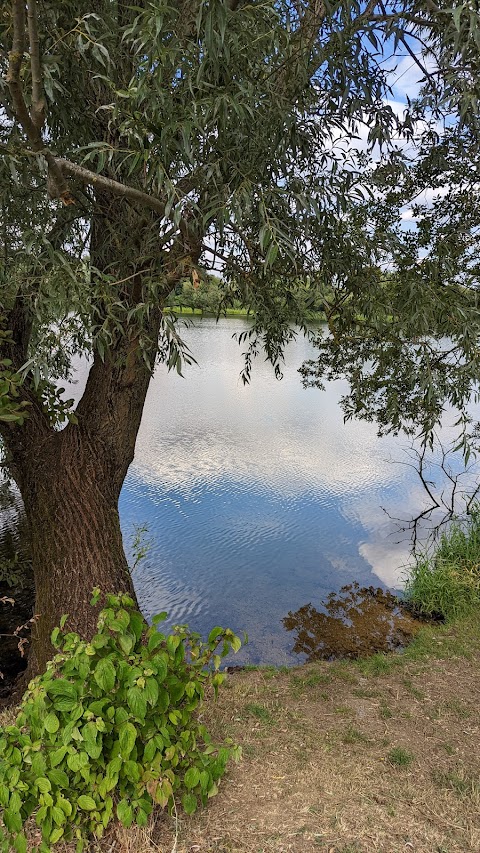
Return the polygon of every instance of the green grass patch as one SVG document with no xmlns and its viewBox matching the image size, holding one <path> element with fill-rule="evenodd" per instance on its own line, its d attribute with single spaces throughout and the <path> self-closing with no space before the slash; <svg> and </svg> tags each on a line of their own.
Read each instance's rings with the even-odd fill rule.
<svg viewBox="0 0 480 853">
<path fill-rule="evenodd" d="M 477 798 L 480 793 L 480 783 L 477 777 L 472 777 L 461 770 L 460 772 L 452 771 L 445 772 L 435 771 L 432 775 L 433 780 L 439 787 L 448 789 L 452 791 L 459 797 L 471 796 Z"/>
<path fill-rule="evenodd" d="M 415 698 L 420 701 L 423 701 L 425 698 L 425 693 L 414 686 L 411 680 L 407 678 L 403 678 L 403 683 L 407 691 Z"/>
<path fill-rule="evenodd" d="M 444 712 L 450 713 L 460 719 L 467 719 L 471 717 L 471 711 L 460 699 L 451 698 L 443 703 L 442 708 Z"/>
<path fill-rule="evenodd" d="M 393 672 L 413 662 L 421 663 L 429 659 L 445 659 L 461 657 L 472 659 L 480 650 L 480 621 L 477 613 L 467 616 L 450 623 L 433 623 L 424 625 L 409 645 L 400 653 L 393 652 L 388 654 L 378 653 L 369 657 L 359 659 L 350 663 L 365 677 L 372 677 L 387 676 Z M 422 692 L 413 687 L 410 683 L 404 682 L 406 686 L 415 697 L 419 699 L 424 698 Z"/>
<path fill-rule="evenodd" d="M 389 719 L 393 717 L 393 712 L 385 701 L 382 701 L 380 705 L 379 713 L 381 718 L 384 719 Z"/>
<path fill-rule="evenodd" d="M 168 306 L 163 310 L 167 313 L 171 313 L 182 316 L 216 317 L 217 315 L 215 311 L 204 310 L 199 308 L 195 308 L 188 306 Z M 229 308 L 222 310 L 220 317 L 253 317 L 253 313 L 244 308 Z"/>
<path fill-rule="evenodd" d="M 321 673 L 297 674 L 295 673 L 291 675 L 291 683 L 292 687 L 295 691 L 302 692 L 320 685 L 329 685 L 332 681 L 331 676 L 327 673 Z"/>
<path fill-rule="evenodd" d="M 417 611 L 428 616 L 439 615 L 448 620 L 454 620 L 466 616 L 480 608 L 480 508 L 476 507 L 471 513 L 467 521 L 453 520 L 447 532 L 443 534 L 434 552 L 422 555 L 410 569 L 406 587 L 406 598 Z"/>
<path fill-rule="evenodd" d="M 396 665 L 401 662 L 401 656 L 392 654 L 387 655 L 382 653 L 377 653 L 369 657 L 358 659 L 355 663 L 356 665 L 364 676 L 376 676 L 389 674 Z"/>
<path fill-rule="evenodd" d="M 342 742 L 345 744 L 351 744 L 362 743 L 366 744 L 370 742 L 368 737 L 358 729 L 350 725 L 345 731 L 342 736 Z"/>
<path fill-rule="evenodd" d="M 409 751 L 400 747 L 395 747 L 391 749 L 387 756 L 389 763 L 395 766 L 404 767 L 408 766 L 412 764 L 414 760 L 414 755 Z"/>
<path fill-rule="evenodd" d="M 253 703 L 249 703 L 245 705 L 245 711 L 249 714 L 255 717 L 265 724 L 271 724 L 275 721 L 269 710 L 264 706 L 259 704 Z"/>
</svg>

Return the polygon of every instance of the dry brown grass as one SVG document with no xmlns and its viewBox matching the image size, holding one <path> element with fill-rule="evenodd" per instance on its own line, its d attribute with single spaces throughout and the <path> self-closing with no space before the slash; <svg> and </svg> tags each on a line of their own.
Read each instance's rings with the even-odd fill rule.
<svg viewBox="0 0 480 853">
<path fill-rule="evenodd" d="M 420 656 L 418 660 L 405 660 L 384 675 L 365 674 L 357 664 L 313 664 L 286 672 L 258 671 L 232 674 L 217 704 L 206 707 L 205 718 L 216 737 L 231 736 L 244 747 L 244 758 L 239 765 L 231 766 L 218 794 L 205 810 L 190 818 L 179 814 L 178 821 L 158 813 L 148 830 L 115 830 L 100 846 L 103 853 L 305 853 L 403 853 L 480 853 L 480 688 L 479 684 L 480 652 L 474 647 L 468 657 Z M 397 746 L 414 756 L 410 763 L 402 767 L 391 762 L 388 754 Z M 69 848 L 58 848 L 59 853 L 71 853 Z"/>
</svg>

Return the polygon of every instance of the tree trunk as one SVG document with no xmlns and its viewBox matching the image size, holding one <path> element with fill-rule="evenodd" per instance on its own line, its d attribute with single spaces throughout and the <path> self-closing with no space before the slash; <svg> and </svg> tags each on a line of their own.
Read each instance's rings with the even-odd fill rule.
<svg viewBox="0 0 480 853">
<path fill-rule="evenodd" d="M 151 374 L 138 344 L 138 333 L 126 331 L 117 342 L 116 348 L 103 359 L 96 353 L 83 396 L 77 407 L 78 424 L 69 423 L 62 431 L 55 430 L 43 419 L 41 411 L 32 407 L 32 415 L 23 426 L 2 426 L 2 435 L 9 454 L 10 467 L 22 494 L 30 535 L 36 596 L 35 609 L 38 619 L 32 632 L 33 640 L 28 677 L 43 671 L 52 654 L 51 633 L 63 614 L 68 614 L 67 627 L 88 639 L 95 631 L 98 612 L 89 604 L 92 590 L 98 586 L 104 593 L 126 592 L 136 601 L 135 594 L 123 546 L 118 509 L 118 498 L 132 458 Z M 161 311 L 152 311 L 147 331 L 151 340 L 153 364 L 157 344 Z"/>
<path fill-rule="evenodd" d="M 139 317 L 125 318 L 120 328 L 111 318 L 100 296 L 95 304 L 98 322 L 109 328 L 110 342 L 106 353 L 96 351 L 83 395 L 76 409 L 77 423 L 70 423 L 60 431 L 55 429 L 35 389 L 27 382 L 22 390 L 29 405 L 29 416 L 22 426 L 0 423 L 0 432 L 8 453 L 8 464 L 22 495 L 30 533 L 36 597 L 32 652 L 28 670 L 29 676 L 43 671 L 53 651 L 50 641 L 51 633 L 63 614 L 68 614 L 67 627 L 88 639 L 95 631 L 98 612 L 89 605 L 92 590 L 98 587 L 105 593 L 127 592 L 135 601 L 135 594 L 123 547 L 117 501 L 132 458 L 145 400 L 157 353 L 163 293 L 159 290 L 156 304 Z M 147 301 L 152 272 L 142 264 L 136 269 L 136 256 L 142 257 L 142 241 L 151 236 L 155 222 L 142 220 L 123 201 L 100 205 L 92 227 L 91 254 L 95 268 L 115 277 L 115 293 L 128 312 Z M 27 300 L 18 298 L 9 318 L 14 343 L 4 345 L 4 353 L 18 369 L 27 360 L 31 323 Z"/>
<path fill-rule="evenodd" d="M 111 470 L 100 443 L 93 440 L 80 428 L 55 434 L 41 449 L 33 463 L 24 465 L 22 491 L 30 533 L 36 595 L 35 612 L 38 616 L 33 632 L 33 658 L 29 667 L 29 675 L 43 671 L 52 654 L 50 639 L 51 633 L 63 614 L 68 613 L 67 627 L 88 640 L 95 631 L 98 612 L 89 604 L 93 588 L 98 587 L 104 592 L 126 592 L 136 599 L 123 546 L 118 510 L 118 476 Z"/>
</svg>

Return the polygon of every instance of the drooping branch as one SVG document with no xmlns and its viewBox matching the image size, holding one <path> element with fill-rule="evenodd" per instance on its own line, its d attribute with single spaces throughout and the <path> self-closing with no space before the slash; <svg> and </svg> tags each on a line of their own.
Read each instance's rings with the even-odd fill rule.
<svg viewBox="0 0 480 853">
<path fill-rule="evenodd" d="M 469 515 L 477 502 L 480 491 L 480 483 L 478 479 L 478 460 L 465 466 L 464 470 L 457 473 L 453 472 L 448 462 L 449 457 L 453 452 L 452 447 L 444 447 L 437 433 L 435 433 L 435 443 L 439 450 L 438 458 L 432 455 L 427 457 L 428 446 L 424 441 L 418 448 L 414 443 L 409 449 L 410 462 L 392 460 L 392 464 L 399 464 L 412 469 L 418 478 L 426 498 L 426 503 L 414 517 L 402 518 L 392 516 L 384 507 L 383 510 L 391 521 L 395 522 L 399 533 L 408 535 L 411 546 L 411 551 L 414 555 L 424 550 L 427 543 L 436 539 L 444 527 L 456 517 L 464 518 Z M 433 479 L 435 469 L 440 481 Z M 466 485 L 461 483 L 465 477 Z"/>
</svg>

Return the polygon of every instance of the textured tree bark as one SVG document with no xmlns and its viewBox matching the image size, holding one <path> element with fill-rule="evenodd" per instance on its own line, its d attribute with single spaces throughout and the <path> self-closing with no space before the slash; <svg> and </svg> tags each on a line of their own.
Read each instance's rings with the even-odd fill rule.
<svg viewBox="0 0 480 853">
<path fill-rule="evenodd" d="M 97 353 L 92 365 L 84 394 L 76 410 L 78 424 L 69 424 L 60 432 L 52 428 L 40 408 L 32 407 L 31 415 L 22 427 L 3 425 L 0 429 L 9 455 L 11 471 L 21 491 L 30 534 L 36 598 L 35 613 L 39 616 L 33 631 L 33 642 L 27 677 L 43 671 L 52 654 L 51 633 L 63 614 L 69 614 L 67 627 L 88 639 L 95 631 L 98 612 L 89 604 L 93 588 L 98 587 L 105 593 L 126 592 L 136 598 L 123 546 L 118 509 L 118 499 L 127 472 L 134 455 L 135 444 L 151 374 L 138 343 L 138 331 L 127 329 L 103 361 Z M 155 358 L 161 313 L 160 308 L 152 310 L 145 333 L 151 342 L 151 364 Z"/>
<path fill-rule="evenodd" d="M 43 447 L 33 468 L 26 471 L 22 490 L 31 539 L 36 598 L 34 611 L 38 618 L 33 630 L 33 655 L 29 668 L 29 676 L 44 669 L 52 654 L 50 635 L 64 613 L 68 614 L 67 629 L 77 631 L 84 639 L 89 639 L 95 631 L 98 612 L 89 604 L 93 588 L 98 587 L 104 592 L 127 592 L 136 600 L 131 578 L 123 547 L 118 510 L 118 490 L 103 458 L 101 444 L 92 440 L 80 428 L 65 436 L 60 433 Z"/>
</svg>

